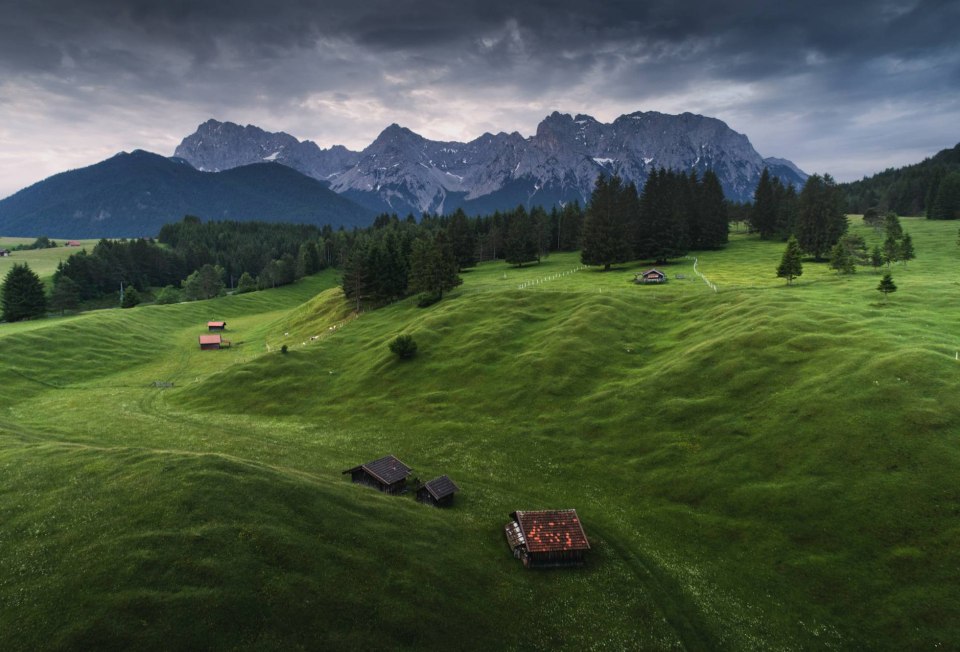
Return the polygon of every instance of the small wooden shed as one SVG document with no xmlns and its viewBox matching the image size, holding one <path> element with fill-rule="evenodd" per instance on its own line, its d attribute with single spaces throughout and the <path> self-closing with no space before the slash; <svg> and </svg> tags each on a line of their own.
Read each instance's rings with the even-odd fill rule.
<svg viewBox="0 0 960 652">
<path fill-rule="evenodd" d="M 0 248 L 0 257 L 5 257 L 10 256 L 10 251 L 6 249 L 2 248 Z"/>
<path fill-rule="evenodd" d="M 667 278 L 664 273 L 656 269 L 651 269 L 635 276 L 635 282 L 639 284 L 662 283 L 666 282 Z"/>
<path fill-rule="evenodd" d="M 579 566 L 584 563 L 584 555 L 590 546 L 575 509 L 560 510 L 516 511 L 510 515 L 512 520 L 505 525 L 505 535 L 515 558 L 521 559 L 527 568 L 541 568 Z"/>
<path fill-rule="evenodd" d="M 214 335 L 200 335 L 199 340 L 200 350 L 217 350 L 223 348 L 229 348 L 232 342 L 225 340 L 224 341 L 219 333 Z"/>
<path fill-rule="evenodd" d="M 459 491 L 459 488 L 446 474 L 421 485 L 417 490 L 416 499 L 420 502 L 438 507 L 447 507 L 452 504 L 455 493 Z"/>
<path fill-rule="evenodd" d="M 226 321 L 208 321 L 207 326 L 209 331 L 224 331 L 226 328 Z"/>
<path fill-rule="evenodd" d="M 385 493 L 394 494 L 400 494 L 407 490 L 406 479 L 412 473 L 412 469 L 403 463 L 392 454 L 346 470 L 342 474 L 350 474 L 353 482 L 375 488 Z"/>
<path fill-rule="evenodd" d="M 82 246 L 81 245 L 80 241 L 74 240 L 68 240 L 65 244 L 65 246 L 76 247 Z"/>
</svg>

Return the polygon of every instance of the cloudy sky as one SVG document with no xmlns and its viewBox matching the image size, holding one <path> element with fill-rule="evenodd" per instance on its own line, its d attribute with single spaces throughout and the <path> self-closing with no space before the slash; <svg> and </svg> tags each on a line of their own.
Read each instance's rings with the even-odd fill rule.
<svg viewBox="0 0 960 652">
<path fill-rule="evenodd" d="M 960 0 L 826 0 L 562 1 L 518 0 L 0 0 L 0 198 L 56 172 L 94 163 L 122 150 L 145 149 L 170 156 L 181 139 L 210 117 L 291 133 L 326 147 L 337 143 L 360 150 L 393 121 L 432 139 L 471 140 L 486 131 L 515 131 L 531 136 L 538 122 L 553 110 L 587 113 L 605 122 L 632 111 L 691 112 L 717 117 L 748 136 L 761 155 L 789 158 L 809 172 L 827 172 L 848 181 L 893 165 L 912 163 L 960 141 Z"/>
</svg>

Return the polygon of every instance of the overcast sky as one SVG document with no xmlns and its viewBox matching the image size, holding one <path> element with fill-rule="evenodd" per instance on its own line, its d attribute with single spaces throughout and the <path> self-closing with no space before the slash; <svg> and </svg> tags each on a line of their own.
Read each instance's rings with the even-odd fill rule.
<svg viewBox="0 0 960 652">
<path fill-rule="evenodd" d="M 589 114 L 605 122 L 632 111 L 692 112 L 719 118 L 747 136 L 762 155 L 789 158 L 808 172 L 829 172 L 842 181 L 855 179 L 893 165 L 912 163 L 960 141 L 960 0 L 903 1 L 781 0 L 610 1 L 396 0 L 0 0 L 0 198 L 59 171 L 92 164 L 122 150 L 145 149 L 170 156 L 181 139 L 210 117 L 289 133 L 327 147 L 338 143 L 360 150 L 394 121 L 432 139 L 471 140 L 486 131 L 518 131 L 527 137 L 552 110 Z"/>
</svg>

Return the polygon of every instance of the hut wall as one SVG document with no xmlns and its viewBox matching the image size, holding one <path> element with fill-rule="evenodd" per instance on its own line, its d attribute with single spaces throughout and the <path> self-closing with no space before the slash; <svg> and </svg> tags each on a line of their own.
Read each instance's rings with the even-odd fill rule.
<svg viewBox="0 0 960 652">
<path fill-rule="evenodd" d="M 583 550 L 571 550 L 569 551 L 531 552 L 527 551 L 523 559 L 525 566 L 532 568 L 542 568 L 576 566 L 581 566 L 584 562 Z"/>
</svg>

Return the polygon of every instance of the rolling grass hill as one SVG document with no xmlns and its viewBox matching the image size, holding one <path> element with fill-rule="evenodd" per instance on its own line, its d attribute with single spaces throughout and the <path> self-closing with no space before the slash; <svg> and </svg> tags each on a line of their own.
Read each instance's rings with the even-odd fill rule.
<svg viewBox="0 0 960 652">
<path fill-rule="evenodd" d="M 9 648 L 218 648 L 263 649 L 377 647 L 388 649 L 909 649 L 956 646 L 960 640 L 960 488 L 960 407 L 953 396 L 960 373 L 955 228 L 942 222 L 904 220 L 919 258 L 892 270 L 900 290 L 883 301 L 870 269 L 845 278 L 810 262 L 793 288 L 772 276 L 784 246 L 737 235 L 726 250 L 700 254 L 696 266 L 719 290 L 711 291 L 687 259 L 667 267 L 669 283 L 643 288 L 630 283 L 640 264 L 605 273 L 581 268 L 575 255 L 557 255 L 522 270 L 488 263 L 464 274 L 464 285 L 435 306 L 419 310 L 410 300 L 354 317 L 327 272 L 289 287 L 205 302 L 96 312 L 63 319 L 0 326 L 0 353 L 6 372 L 0 395 L 0 546 L 12 553 L 0 555 L 0 645 Z M 510 556 L 501 528 L 514 509 L 577 507 L 593 548 L 584 570 L 530 573 Z M 453 510 L 440 511 L 349 484 L 341 470 L 387 453 L 396 454 L 425 480 L 447 472 L 463 489 Z M 200 352 L 195 338 L 210 318 L 227 319 L 230 350 Z M 413 334 L 421 350 L 409 363 L 394 360 L 385 343 L 400 332 Z M 855 223 L 871 244 L 880 237 Z"/>
<path fill-rule="evenodd" d="M 52 284 L 52 277 L 59 263 L 66 260 L 69 256 L 78 252 L 85 247 L 89 252 L 97 242 L 97 240 L 80 240 L 82 247 L 71 247 L 61 246 L 46 249 L 13 251 L 10 256 L 0 258 L 0 282 L 5 277 L 7 273 L 14 264 L 26 264 L 43 280 L 49 284 Z M 16 238 L 0 237 L 0 248 L 10 248 L 19 244 L 31 244 L 36 238 Z M 63 241 L 57 241 L 62 245 Z"/>
</svg>

